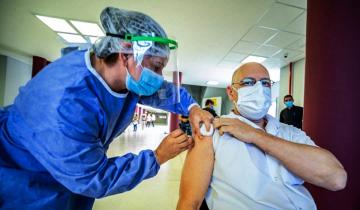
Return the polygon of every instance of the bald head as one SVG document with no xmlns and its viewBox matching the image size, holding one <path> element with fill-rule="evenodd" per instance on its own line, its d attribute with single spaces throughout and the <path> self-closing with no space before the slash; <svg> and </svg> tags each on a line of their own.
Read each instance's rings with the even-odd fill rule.
<svg viewBox="0 0 360 210">
<path fill-rule="evenodd" d="M 259 63 L 254 62 L 250 62 L 242 65 L 233 73 L 232 79 L 232 83 L 241 81 L 243 79 L 249 77 L 256 79 L 257 81 L 266 78 L 270 78 L 267 70 L 264 66 Z"/>
</svg>

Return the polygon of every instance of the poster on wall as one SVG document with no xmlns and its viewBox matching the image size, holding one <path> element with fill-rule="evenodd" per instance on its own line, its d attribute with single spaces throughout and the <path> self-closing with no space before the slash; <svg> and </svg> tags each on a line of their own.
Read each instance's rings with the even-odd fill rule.
<svg viewBox="0 0 360 210">
<path fill-rule="evenodd" d="M 222 97 L 209 97 L 207 98 L 203 98 L 202 101 L 202 105 L 203 109 L 205 107 L 205 103 L 207 99 L 211 99 L 214 103 L 214 109 L 219 116 L 221 115 L 221 111 Z"/>
<path fill-rule="evenodd" d="M 163 125 L 167 125 L 168 119 L 168 113 L 156 113 L 156 119 L 155 123 Z"/>
</svg>

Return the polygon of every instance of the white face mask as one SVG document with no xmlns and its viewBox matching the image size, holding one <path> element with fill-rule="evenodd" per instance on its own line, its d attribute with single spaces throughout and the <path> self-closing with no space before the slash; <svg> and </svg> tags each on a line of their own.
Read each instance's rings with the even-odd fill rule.
<svg viewBox="0 0 360 210">
<path fill-rule="evenodd" d="M 264 87 L 259 80 L 258 80 L 254 86 L 249 86 L 240 88 L 237 90 L 238 94 L 238 101 L 234 102 L 236 106 L 239 113 L 244 117 L 251 120 L 258 120 L 264 117 L 267 113 L 271 105 L 271 89 L 268 87 Z"/>
</svg>

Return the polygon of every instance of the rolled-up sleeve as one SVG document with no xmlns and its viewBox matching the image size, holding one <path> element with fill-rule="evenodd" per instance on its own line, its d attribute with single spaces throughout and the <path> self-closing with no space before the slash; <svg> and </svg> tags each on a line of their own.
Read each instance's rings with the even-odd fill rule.
<svg viewBox="0 0 360 210">
<path fill-rule="evenodd" d="M 316 145 L 312 139 L 303 131 L 302 130 L 292 126 L 289 126 L 291 130 L 291 141 L 295 143 L 304 144 L 312 146 L 316 146 Z"/>
</svg>

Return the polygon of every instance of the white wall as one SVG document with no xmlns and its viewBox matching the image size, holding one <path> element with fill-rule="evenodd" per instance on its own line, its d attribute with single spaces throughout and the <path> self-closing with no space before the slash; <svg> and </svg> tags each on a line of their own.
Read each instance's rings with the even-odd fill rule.
<svg viewBox="0 0 360 210">
<path fill-rule="evenodd" d="M 294 65 L 293 84 L 293 90 L 294 104 L 298 105 L 303 107 L 304 101 L 304 91 L 305 73 L 305 59 L 304 59 L 297 61 Z"/>
<path fill-rule="evenodd" d="M 293 91 L 292 94 L 294 98 L 294 104 L 299 106 L 303 106 L 304 98 L 304 92 L 305 70 L 305 58 L 300 60 L 293 63 L 293 80 L 292 87 Z M 285 106 L 283 102 L 283 97 L 289 93 L 289 65 L 286 66 L 282 68 L 281 67 L 280 76 L 280 86 L 278 102 L 279 107 L 278 110 L 278 117 L 281 110 L 285 108 Z"/>
<path fill-rule="evenodd" d="M 0 108 L 3 104 L 4 97 L 5 91 L 6 75 L 6 63 L 7 57 L 3 55 L 0 54 Z"/>
<path fill-rule="evenodd" d="M 26 82 L 30 80 L 31 78 L 32 69 L 32 65 L 29 64 L 14 58 L 8 57 L 6 59 L 6 74 L 5 89 L 3 105 L 6 106 L 12 104 L 16 96 L 18 95 L 20 87 L 26 84 Z"/>
<path fill-rule="evenodd" d="M 289 66 L 284 66 L 286 67 L 281 68 L 280 73 L 280 81 L 279 92 L 278 103 L 277 116 L 279 117 L 281 110 L 285 108 L 283 101 L 283 97 L 288 94 L 289 88 Z"/>
<path fill-rule="evenodd" d="M 279 96 L 279 90 L 280 82 L 276 82 L 271 88 L 271 93 L 272 103 L 270 108 L 269 109 L 268 114 L 269 114 L 274 117 L 277 117 L 278 102 L 277 100 Z"/>
</svg>

